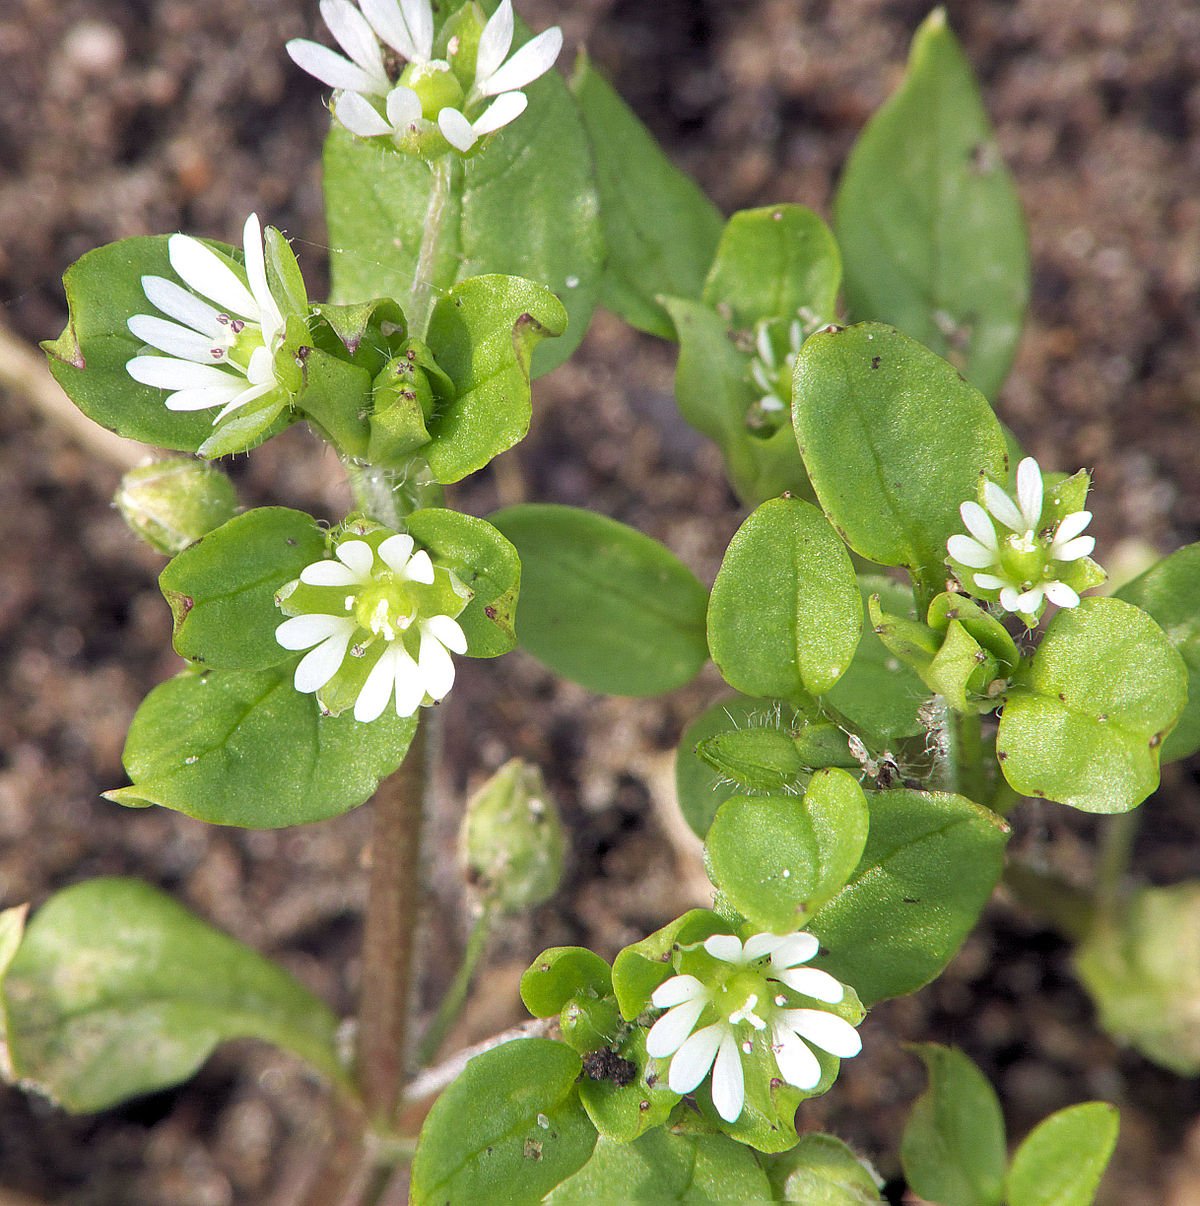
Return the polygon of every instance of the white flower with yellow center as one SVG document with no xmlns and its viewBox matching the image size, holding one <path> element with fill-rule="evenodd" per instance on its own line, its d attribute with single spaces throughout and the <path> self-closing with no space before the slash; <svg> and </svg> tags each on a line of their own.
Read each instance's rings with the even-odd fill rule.
<svg viewBox="0 0 1200 1206">
<path fill-rule="evenodd" d="M 788 991 L 819 1002 L 836 1006 L 845 996 L 844 986 L 827 972 L 800 966 L 816 956 L 820 943 L 807 931 L 785 935 L 758 933 L 743 942 L 734 935 L 713 935 L 703 942 L 704 951 L 729 968 L 706 983 L 693 975 L 676 975 L 659 986 L 651 996 L 653 1006 L 666 1009 L 647 1034 L 647 1053 L 656 1060 L 669 1058 L 668 1085 L 675 1094 L 689 1094 L 712 1072 L 712 1100 L 717 1112 L 728 1123 L 740 1118 L 746 1100 L 742 1056 L 751 1054 L 756 1041 L 768 1042 L 782 1080 L 802 1090 L 815 1089 L 823 1073 L 813 1047 L 843 1059 L 861 1052 L 860 1036 L 850 1023 L 828 1010 L 792 1005 Z"/>
<path fill-rule="evenodd" d="M 164 401 L 167 408 L 178 412 L 220 408 L 213 424 L 280 387 L 274 372 L 274 356 L 284 337 L 281 309 L 268 286 L 261 228 L 256 214 L 250 214 L 243 229 L 244 275 L 202 242 L 179 233 L 168 240 L 169 263 L 187 288 L 164 277 L 148 275 L 140 278 L 145 296 L 163 316 L 139 314 L 128 319 L 129 331 L 160 354 L 141 354 L 128 360 L 126 370 L 139 383 L 171 391 Z"/>
<path fill-rule="evenodd" d="M 353 699 L 354 718 L 363 723 L 379 718 L 392 700 L 398 717 L 412 716 L 422 704 L 441 702 L 454 684 L 455 669 L 451 654 L 467 652 L 466 636 L 455 618 L 469 602 L 470 592 L 448 569 L 435 567 L 426 550 L 416 550 L 412 536 L 378 531 L 361 538 L 343 539 L 335 548 L 335 559 L 325 559 L 307 566 L 296 580 L 278 591 L 276 603 L 292 616 L 276 628 L 276 641 L 288 650 L 308 650 L 295 669 L 294 684 L 298 692 L 315 693 L 326 710 L 339 711 Z"/>
<path fill-rule="evenodd" d="M 333 112 L 338 121 L 353 134 L 366 138 L 385 136 L 408 148 L 427 128 L 440 132 L 448 145 L 465 154 L 480 139 L 514 121 L 529 103 L 521 89 L 549 71 L 562 49 L 562 32 L 557 26 L 540 33 L 510 56 L 515 27 L 511 0 L 504 0 L 479 33 L 473 70 L 459 67 L 460 37 L 451 37 L 446 58 L 435 58 L 434 20 L 430 0 L 360 0 L 361 10 L 348 0 L 321 0 L 321 15 L 347 58 L 307 38 L 288 41 L 287 52 L 297 65 L 334 89 Z M 396 78 L 390 73 L 384 50 L 406 64 Z"/>
<path fill-rule="evenodd" d="M 1079 605 L 1080 591 L 1103 580 L 1103 573 L 1089 558 L 1095 547 L 1094 537 L 1082 534 L 1092 520 L 1091 512 L 1082 509 L 1066 510 L 1060 498 L 1047 499 L 1042 472 L 1035 458 L 1023 458 L 1017 469 L 1015 499 L 991 480 L 983 485 L 983 502 L 965 501 L 959 511 L 970 535 L 953 535 L 946 543 L 954 568 L 970 592 L 998 602 L 1004 610 L 1021 615 L 1028 623 L 1035 623 L 1047 601 L 1065 609 Z"/>
</svg>

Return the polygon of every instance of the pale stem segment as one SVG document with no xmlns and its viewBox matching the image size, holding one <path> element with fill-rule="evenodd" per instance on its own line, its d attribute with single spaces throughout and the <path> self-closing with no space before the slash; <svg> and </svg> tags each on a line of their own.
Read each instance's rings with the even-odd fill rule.
<svg viewBox="0 0 1200 1206">
<path fill-rule="evenodd" d="M 423 339 L 426 334 L 431 313 L 441 239 L 448 211 L 455 167 L 455 156 L 445 155 L 431 165 L 431 189 L 411 292 L 411 301 L 407 316 L 410 331 L 416 338 Z"/>
</svg>

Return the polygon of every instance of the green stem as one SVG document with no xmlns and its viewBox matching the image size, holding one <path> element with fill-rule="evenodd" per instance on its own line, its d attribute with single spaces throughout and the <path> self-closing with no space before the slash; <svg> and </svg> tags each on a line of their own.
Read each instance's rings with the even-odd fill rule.
<svg viewBox="0 0 1200 1206">
<path fill-rule="evenodd" d="M 368 516 L 387 527 L 395 529 L 401 527 L 401 519 L 404 512 L 396 486 L 394 473 L 381 467 L 344 457 L 343 463 L 356 505 Z"/>
<path fill-rule="evenodd" d="M 442 235 L 449 206 L 456 157 L 448 154 L 431 165 L 431 189 L 423 227 L 422 239 L 414 273 L 409 310 L 407 316 L 410 333 L 419 340 L 425 338 L 431 313 L 436 270 Z"/>
<path fill-rule="evenodd" d="M 953 790 L 978 803 L 984 803 L 990 794 L 983 762 L 983 749 L 981 719 L 978 714 L 967 714 L 951 711 L 949 717 L 949 730 L 948 771 Z"/>
<path fill-rule="evenodd" d="M 489 902 L 484 902 L 469 934 L 462 961 L 455 976 L 426 1032 L 419 1049 L 417 1062 L 419 1067 L 426 1067 L 436 1055 L 449 1029 L 461 1012 L 475 973 L 486 949 L 496 908 Z"/>
<path fill-rule="evenodd" d="M 1095 901 L 1098 912 L 1110 917 L 1119 906 L 1122 882 L 1128 869 L 1141 818 L 1140 809 L 1114 816 L 1108 819 L 1103 832 L 1095 886 Z"/>
</svg>

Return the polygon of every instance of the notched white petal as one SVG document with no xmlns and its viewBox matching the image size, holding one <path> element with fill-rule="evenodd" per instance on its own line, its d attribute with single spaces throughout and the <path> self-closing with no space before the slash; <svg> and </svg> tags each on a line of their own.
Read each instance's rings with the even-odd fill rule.
<svg viewBox="0 0 1200 1206">
<path fill-rule="evenodd" d="M 275 630 L 275 638 L 283 648 L 293 651 L 307 649 L 337 632 L 353 630 L 353 622 L 345 618 L 333 615 L 313 613 L 296 616 L 283 621 Z"/>
<path fill-rule="evenodd" d="M 730 1029 L 722 1037 L 713 1069 L 712 1086 L 713 1103 L 719 1115 L 727 1122 L 735 1122 L 740 1116 L 744 1106 L 744 1076 L 737 1039 Z"/>
<path fill-rule="evenodd" d="M 843 1000 L 845 993 L 843 984 L 830 974 L 815 968 L 793 968 L 776 972 L 776 979 L 799 993 L 830 1004 L 838 1004 Z"/>
<path fill-rule="evenodd" d="M 343 540 L 335 550 L 336 555 L 357 577 L 358 581 L 365 582 L 370 578 L 374 562 L 374 553 L 370 545 L 360 540 Z"/>
<path fill-rule="evenodd" d="M 413 554 L 400 574 L 402 579 L 427 585 L 434 583 L 434 568 L 428 553 L 424 550 L 420 550 Z"/>
<path fill-rule="evenodd" d="M 819 1083 L 821 1075 L 820 1063 L 810 1048 L 799 1036 L 782 1024 L 774 1026 L 774 1055 L 781 1075 L 787 1083 L 804 1090 L 812 1089 Z"/>
<path fill-rule="evenodd" d="M 128 320 L 127 325 L 131 333 L 146 344 L 169 355 L 202 364 L 214 365 L 220 358 L 213 355 L 213 340 L 193 329 L 168 320 L 149 315 L 134 315 Z"/>
<path fill-rule="evenodd" d="M 514 31 L 514 19 L 511 0 L 503 0 L 496 11 L 488 21 L 480 37 L 477 53 L 475 75 L 476 81 L 485 80 L 495 72 L 503 62 L 511 47 Z"/>
<path fill-rule="evenodd" d="M 387 118 L 393 129 L 398 131 L 422 118 L 422 104 L 416 92 L 410 88 L 401 85 L 394 88 L 387 96 L 386 105 Z"/>
<path fill-rule="evenodd" d="M 166 315 L 214 340 L 222 336 L 227 329 L 219 320 L 219 311 L 175 282 L 163 277 L 147 275 L 141 278 L 142 290 L 153 306 Z"/>
<path fill-rule="evenodd" d="M 994 550 L 998 549 L 997 538 L 993 522 L 984 508 L 974 501 L 967 501 L 960 505 L 960 515 L 970 534 L 984 547 Z"/>
<path fill-rule="evenodd" d="M 247 286 L 229 264 L 210 248 L 191 236 L 175 234 L 168 241 L 168 255 L 172 267 L 177 274 L 191 289 L 218 305 L 221 309 L 257 323 L 259 316 L 258 304 Z"/>
<path fill-rule="evenodd" d="M 1060 547 L 1051 547 L 1051 557 L 1059 561 L 1068 562 L 1081 559 L 1091 555 L 1095 548 L 1095 538 L 1089 535 L 1084 535 L 1070 540 Z"/>
<path fill-rule="evenodd" d="M 1062 582 L 1054 581 L 1046 584 L 1045 589 L 1045 594 L 1049 601 L 1062 608 L 1074 608 L 1080 604 L 1080 596 L 1073 588 Z"/>
<path fill-rule="evenodd" d="M 1017 493 L 1017 501 L 1027 530 L 1037 530 L 1043 506 L 1043 480 L 1041 471 L 1036 460 L 1030 456 L 1020 462 L 1016 473 Z"/>
<path fill-rule="evenodd" d="M 988 481 L 984 487 L 986 507 L 993 517 L 1014 532 L 1021 533 L 1025 531 L 1024 521 L 1021 511 L 1005 491 L 995 483 Z"/>
<path fill-rule="evenodd" d="M 421 622 L 421 632 L 429 631 L 443 645 L 451 651 L 461 655 L 467 653 L 468 643 L 465 633 L 457 621 L 448 616 L 433 616 Z"/>
<path fill-rule="evenodd" d="M 491 96 L 522 88 L 537 79 L 551 69 L 561 51 L 563 40 L 562 30 L 556 26 L 542 32 L 519 49 L 498 69 L 485 79 L 476 79 L 476 87 L 482 95 Z"/>
<path fill-rule="evenodd" d="M 377 81 L 360 67 L 329 48 L 307 39 L 292 39 L 286 45 L 286 51 L 297 66 L 331 88 L 374 94 L 377 90 Z"/>
<path fill-rule="evenodd" d="M 687 1001 L 703 998 L 707 999 L 708 990 L 700 980 L 691 975 L 685 974 L 672 977 L 656 988 L 651 996 L 652 1004 L 658 1008 L 669 1008 Z"/>
<path fill-rule="evenodd" d="M 343 91 L 337 94 L 333 107 L 334 115 L 341 124 L 354 135 L 365 138 L 373 137 L 390 133 L 392 127 L 362 95 L 356 92 Z"/>
<path fill-rule="evenodd" d="M 676 1005 L 654 1023 L 647 1035 L 647 1053 L 655 1058 L 663 1058 L 677 1052 L 691 1034 L 706 1005 L 706 998 L 696 998 Z"/>
<path fill-rule="evenodd" d="M 806 931 L 800 931 L 788 936 L 787 941 L 774 952 L 771 959 L 772 967 L 778 969 L 788 968 L 807 962 L 816 955 L 819 949 L 819 942 L 814 935 Z"/>
<path fill-rule="evenodd" d="M 506 92 L 495 99 L 480 115 L 473 123 L 472 128 L 476 137 L 483 137 L 505 126 L 518 118 L 527 108 L 528 100 L 523 92 Z"/>
<path fill-rule="evenodd" d="M 707 1074 L 728 1028 L 724 1024 L 716 1023 L 693 1034 L 681 1045 L 672 1058 L 668 1075 L 668 1084 L 672 1091 L 681 1094 L 689 1093 L 697 1087 Z"/>
<path fill-rule="evenodd" d="M 947 549 L 950 556 L 962 564 L 974 569 L 986 569 L 996 562 L 996 554 L 973 538 L 959 534 L 950 537 L 947 542 Z"/>
<path fill-rule="evenodd" d="M 444 108 L 437 114 L 438 127 L 448 143 L 456 149 L 464 153 L 470 150 L 478 139 L 471 124 L 460 111 L 450 108 Z"/>
<path fill-rule="evenodd" d="M 820 1010 L 797 1009 L 785 1011 L 784 1018 L 789 1028 L 814 1045 L 827 1052 L 840 1058 L 850 1058 L 860 1053 L 862 1048 L 861 1039 L 856 1029 L 848 1022 L 835 1014 Z"/>
<path fill-rule="evenodd" d="M 429 632 L 423 624 L 419 647 L 418 664 L 425 691 L 437 702 L 446 696 L 453 685 L 455 674 L 455 666 L 449 653 L 439 640 Z"/>
<path fill-rule="evenodd" d="M 703 944 L 705 951 L 714 958 L 733 964 L 740 964 L 745 961 L 742 941 L 733 935 L 715 934 L 706 939 Z"/>
</svg>

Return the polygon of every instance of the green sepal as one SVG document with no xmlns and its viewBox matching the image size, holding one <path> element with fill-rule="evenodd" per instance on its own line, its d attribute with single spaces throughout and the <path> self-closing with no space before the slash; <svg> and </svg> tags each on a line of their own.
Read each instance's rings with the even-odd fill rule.
<svg viewBox="0 0 1200 1206">
<path fill-rule="evenodd" d="M 276 642 L 274 634 L 282 618 L 275 604 L 275 593 L 309 564 L 320 559 L 325 551 L 325 533 L 311 516 L 285 507 L 259 508 L 234 517 L 176 556 L 159 576 L 159 586 L 173 613 L 173 646 L 179 655 L 197 664 L 227 670 L 264 670 L 296 657 Z"/>
<path fill-rule="evenodd" d="M 935 632 L 946 633 L 952 623 L 959 623 L 973 639 L 995 659 L 999 667 L 1007 674 L 1014 673 L 1020 661 L 1020 655 L 1011 636 L 1000 621 L 972 600 L 961 594 L 945 592 L 932 599 L 927 616 L 928 623 Z"/>
<path fill-rule="evenodd" d="M 348 1089 L 350 1082 L 337 1053 L 338 1020 L 326 1006 L 278 966 L 200 920 L 161 891 L 133 880 L 97 877 L 58 892 L 36 913 L 3 976 L 0 1014 L 12 1075 L 32 1084 L 72 1113 L 95 1112 L 180 1082 L 196 1071 L 218 1043 L 243 1036 L 265 1040 L 298 1054 L 326 1078 Z"/>
<path fill-rule="evenodd" d="M 821 906 L 839 892 L 857 866 L 867 840 L 869 819 L 867 800 L 854 777 L 842 769 L 827 769 L 814 772 L 803 796 L 734 797 L 720 806 L 704 844 L 706 866 L 715 885 L 741 914 L 759 930 L 785 934 L 802 927 Z"/>
<path fill-rule="evenodd" d="M 435 413 L 453 402 L 457 391 L 448 375 L 441 370 L 428 347 L 418 340 L 408 340 L 401 351 L 380 370 L 373 383 L 368 459 L 372 465 L 392 465 L 403 467 L 414 452 L 428 444 L 431 438 L 427 425 Z"/>
<path fill-rule="evenodd" d="M 417 717 L 399 718 L 390 710 L 372 724 L 359 724 L 350 716 L 322 716 L 312 697 L 294 690 L 290 665 L 255 672 L 190 669 L 153 689 L 133 715 L 122 758 L 133 785 L 104 793 L 106 798 L 127 806 L 160 805 L 207 822 L 254 828 L 275 828 L 320 820 L 347 812 L 372 796 L 379 781 L 400 766 L 416 728 Z"/>
<path fill-rule="evenodd" d="M 299 417 L 290 405 L 288 397 L 283 389 L 275 389 L 233 412 L 214 427 L 210 427 L 211 434 L 196 447 L 197 455 L 210 460 L 246 451 L 257 446 L 278 433 Z"/>
<path fill-rule="evenodd" d="M 267 225 L 263 231 L 266 274 L 269 291 L 278 304 L 285 323 L 292 317 L 307 318 L 311 309 L 303 276 L 289 240 L 276 228 Z"/>
<path fill-rule="evenodd" d="M 1023 795 L 1051 799 L 1088 812 L 1121 813 L 1138 805 L 1158 787 L 1160 746 L 1182 712 L 1187 701 L 1187 670 L 1180 655 L 1159 626 L 1139 608 L 1116 598 L 1087 598 L 1075 608 L 1057 612 L 1031 661 L 1020 669 L 1007 696 L 996 741 L 997 756 L 1008 784 Z"/>
<path fill-rule="evenodd" d="M 796 742 L 788 733 L 776 728 L 757 727 L 722 732 L 701 740 L 695 747 L 696 755 L 721 777 L 746 790 L 758 792 L 781 791 L 788 788 L 796 789 L 807 778 L 806 767 L 797 749 Z"/>
</svg>

